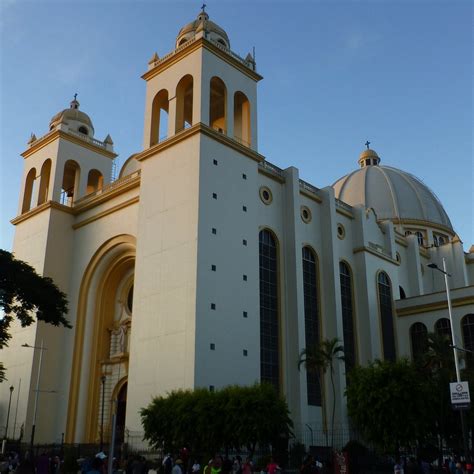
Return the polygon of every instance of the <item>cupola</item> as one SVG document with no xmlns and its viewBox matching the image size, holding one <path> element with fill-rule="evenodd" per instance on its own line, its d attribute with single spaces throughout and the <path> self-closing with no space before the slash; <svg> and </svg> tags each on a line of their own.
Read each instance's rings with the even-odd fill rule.
<svg viewBox="0 0 474 474">
<path fill-rule="evenodd" d="M 230 49 L 230 41 L 226 31 L 212 21 L 209 20 L 209 16 L 205 10 L 205 4 L 197 16 L 196 20 L 185 25 L 179 32 L 176 41 L 176 48 L 177 48 L 183 45 L 188 41 L 194 38 L 198 32 L 203 31 L 205 38 L 227 49 Z"/>
<path fill-rule="evenodd" d="M 73 99 L 70 103 L 70 107 L 61 111 L 52 117 L 49 129 L 53 130 L 62 125 L 66 125 L 68 129 L 82 134 L 86 136 L 93 137 L 94 133 L 94 128 L 90 117 L 85 113 L 79 110 L 80 104 L 77 99 L 77 94 L 75 94 Z"/>
<path fill-rule="evenodd" d="M 377 152 L 372 149 L 369 148 L 370 142 L 368 141 L 367 140 L 366 145 L 367 149 L 365 150 L 360 154 L 358 162 L 361 168 L 362 168 L 366 166 L 370 166 L 379 165 L 380 161 L 380 157 L 378 156 Z"/>
</svg>

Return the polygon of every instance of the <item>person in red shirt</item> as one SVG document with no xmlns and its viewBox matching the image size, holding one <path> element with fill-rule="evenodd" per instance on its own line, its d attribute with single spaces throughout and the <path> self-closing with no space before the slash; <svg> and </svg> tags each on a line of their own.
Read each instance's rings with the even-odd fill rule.
<svg viewBox="0 0 474 474">
<path fill-rule="evenodd" d="M 276 471 L 280 469 L 280 468 L 276 462 L 275 461 L 273 457 L 271 457 L 270 462 L 267 466 L 266 469 L 267 473 L 270 474 L 276 474 Z"/>
</svg>

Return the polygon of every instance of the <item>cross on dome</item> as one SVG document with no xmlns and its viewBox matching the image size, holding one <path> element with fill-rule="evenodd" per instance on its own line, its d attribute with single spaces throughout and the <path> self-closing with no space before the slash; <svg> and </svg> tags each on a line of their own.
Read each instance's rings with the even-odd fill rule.
<svg viewBox="0 0 474 474">
<path fill-rule="evenodd" d="M 369 144 L 370 146 L 371 142 L 367 140 L 365 143 L 365 144 L 367 148 L 368 150 L 369 148 Z"/>
<path fill-rule="evenodd" d="M 201 10 L 204 14 L 205 13 L 205 9 L 207 6 L 204 2 L 203 5 L 201 6 Z"/>
</svg>

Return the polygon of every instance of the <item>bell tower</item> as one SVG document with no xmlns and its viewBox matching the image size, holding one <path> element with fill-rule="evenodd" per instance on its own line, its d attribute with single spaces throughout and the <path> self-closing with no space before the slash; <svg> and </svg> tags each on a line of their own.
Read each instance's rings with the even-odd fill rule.
<svg viewBox="0 0 474 474">
<path fill-rule="evenodd" d="M 230 41 L 226 32 L 209 18 L 203 7 L 196 19 L 182 28 L 177 36 L 175 49 L 160 59 L 155 52 L 148 64 L 148 71 L 141 77 L 147 81 L 143 148 L 147 149 L 197 124 L 201 123 L 251 149 L 257 150 L 257 82 L 262 78 L 256 71 L 255 58 L 250 54 L 244 59 L 230 49 Z"/>
<path fill-rule="evenodd" d="M 240 292 L 228 292 L 235 285 L 245 281 L 230 257 L 245 267 L 245 275 L 254 273 L 258 259 L 258 245 L 242 246 L 243 228 L 255 225 L 258 234 L 256 207 L 250 206 L 249 196 L 253 189 L 258 189 L 258 163 L 264 159 L 257 151 L 257 83 L 263 78 L 257 73 L 254 57 L 249 54 L 245 59 L 232 51 L 229 36 L 203 9 L 196 18 L 178 32 L 174 50 L 161 58 L 155 53 L 148 64 L 148 70 L 142 77 L 146 82 L 146 92 L 143 149 L 135 158 L 141 165 L 140 198 L 134 290 L 134 330 L 131 336 L 129 383 L 135 390 L 128 392 L 126 425 L 131 430 L 140 430 L 139 410 L 148 403 L 150 393 L 160 395 L 177 388 L 220 387 L 234 383 L 251 384 L 260 379 L 258 318 L 245 320 L 237 310 L 242 304 L 234 300 Z M 250 356 L 244 356 L 241 348 L 218 353 L 212 351 L 219 334 L 232 334 L 234 324 L 237 335 L 245 326 L 251 336 L 245 340 L 253 349 Z M 258 308 L 258 287 L 248 285 L 248 305 Z M 208 311 L 212 304 L 228 316 L 217 321 L 212 319 L 217 313 Z M 217 378 L 219 361 L 232 369 Z M 218 294 L 222 299 L 220 303 L 212 303 Z M 134 352 L 134 346 L 147 349 Z M 253 281 L 258 281 L 258 275 L 252 274 Z M 233 363 L 237 356 L 241 363 Z"/>
</svg>

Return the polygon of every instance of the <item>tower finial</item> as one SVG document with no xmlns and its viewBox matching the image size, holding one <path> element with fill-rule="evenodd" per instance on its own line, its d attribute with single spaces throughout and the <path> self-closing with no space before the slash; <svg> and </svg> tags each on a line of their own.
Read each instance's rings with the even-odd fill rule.
<svg viewBox="0 0 474 474">
<path fill-rule="evenodd" d="M 71 109 L 78 109 L 80 104 L 79 103 L 77 100 L 77 92 L 76 94 L 75 92 L 73 101 L 71 101 L 70 106 Z"/>
<path fill-rule="evenodd" d="M 370 146 L 371 142 L 367 140 L 365 144 L 367 148 L 368 150 L 369 148 L 369 144 Z"/>
<path fill-rule="evenodd" d="M 77 100 L 77 95 L 79 94 L 75 93 L 74 96 L 74 100 Z"/>
<path fill-rule="evenodd" d="M 205 13 L 205 9 L 207 6 L 204 2 L 201 7 L 202 13 Z"/>
</svg>

